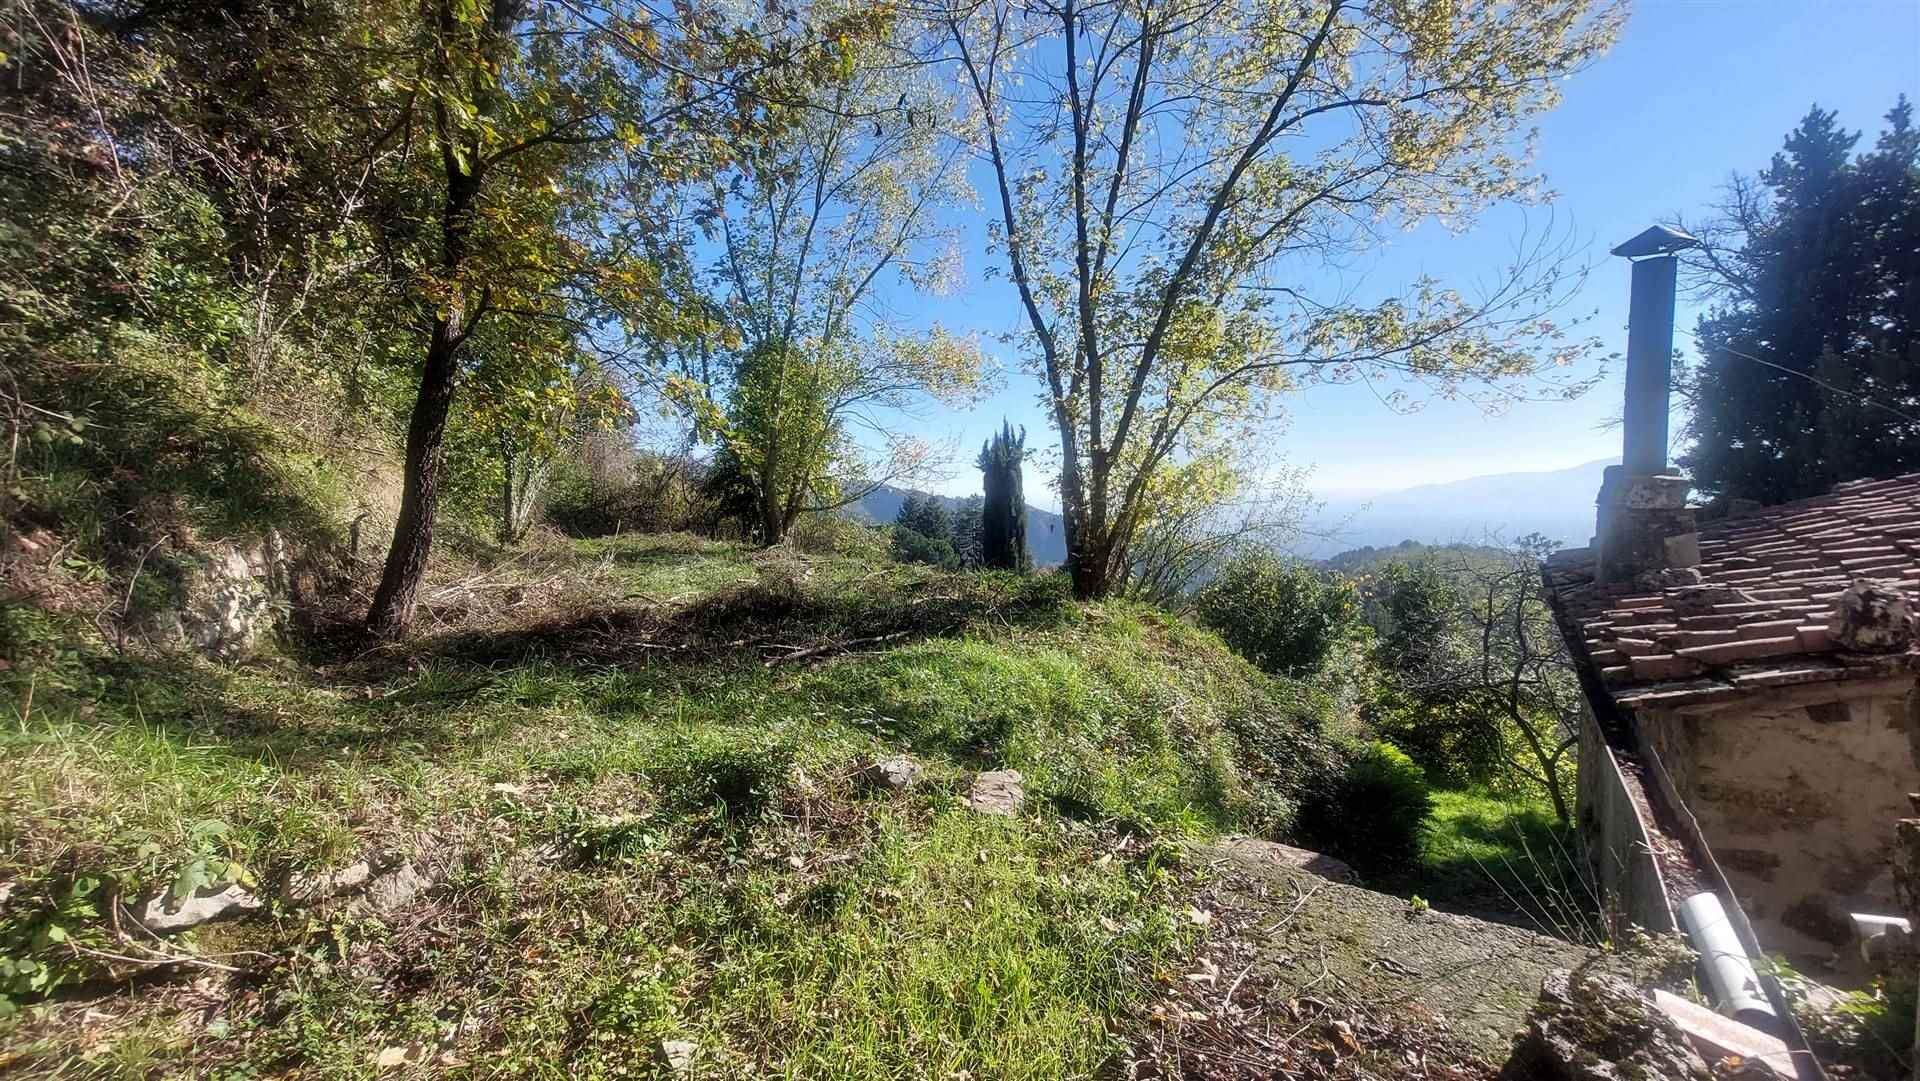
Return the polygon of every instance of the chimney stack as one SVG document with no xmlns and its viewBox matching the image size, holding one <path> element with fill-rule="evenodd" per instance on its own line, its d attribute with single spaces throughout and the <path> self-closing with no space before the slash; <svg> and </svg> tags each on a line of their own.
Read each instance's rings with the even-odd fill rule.
<svg viewBox="0 0 1920 1081">
<path fill-rule="evenodd" d="M 1613 249 L 1612 254 L 1632 260 L 1629 333 L 1623 415 L 1623 463 L 1607 470 L 1597 502 L 1596 562 L 1601 583 L 1619 583 L 1668 568 L 1691 566 L 1700 562 L 1693 510 L 1687 506 L 1689 483 L 1668 470 L 1668 425 L 1678 252 L 1698 245 L 1696 238 L 1662 226 L 1655 226 Z"/>
</svg>

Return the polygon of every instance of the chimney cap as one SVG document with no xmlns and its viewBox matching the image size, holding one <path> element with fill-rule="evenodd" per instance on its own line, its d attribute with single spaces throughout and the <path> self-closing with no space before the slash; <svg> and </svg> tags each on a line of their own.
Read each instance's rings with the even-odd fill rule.
<svg viewBox="0 0 1920 1081">
<path fill-rule="evenodd" d="M 1667 255 L 1700 245 L 1700 241 L 1686 233 L 1663 225 L 1655 225 L 1611 250 L 1612 255 L 1630 258 Z"/>
</svg>

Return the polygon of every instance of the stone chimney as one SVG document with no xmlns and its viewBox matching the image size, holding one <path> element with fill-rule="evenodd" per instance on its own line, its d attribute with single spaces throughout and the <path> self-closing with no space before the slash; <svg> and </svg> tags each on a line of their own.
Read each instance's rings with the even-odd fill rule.
<svg viewBox="0 0 1920 1081">
<path fill-rule="evenodd" d="M 1607 468 L 1597 502 L 1597 526 L 1594 544 L 1599 580 L 1604 583 L 1624 582 L 1669 568 L 1693 566 L 1700 561 L 1694 512 L 1687 504 L 1689 481 L 1668 469 L 1668 421 L 1678 252 L 1697 245 L 1698 240 L 1675 230 L 1656 225 L 1611 251 L 1632 261 L 1630 309 L 1623 418 L 1623 464 Z"/>
</svg>

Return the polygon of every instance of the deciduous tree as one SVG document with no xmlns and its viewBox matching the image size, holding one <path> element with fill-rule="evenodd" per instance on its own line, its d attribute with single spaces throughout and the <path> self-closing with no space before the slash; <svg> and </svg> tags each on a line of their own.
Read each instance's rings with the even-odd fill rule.
<svg viewBox="0 0 1920 1081">
<path fill-rule="evenodd" d="M 979 359 L 972 343 L 934 329 L 924 332 L 896 325 L 880 297 L 887 287 L 940 291 L 954 278 L 956 227 L 944 214 L 967 190 L 952 147 L 943 145 L 940 123 L 953 111 L 949 94 L 923 71 L 902 65 L 895 41 L 882 41 L 858 50 L 843 77 L 825 84 L 808 100 L 776 109 L 778 124 L 744 150 L 739 166 L 716 180 L 703 213 L 707 236 L 719 252 L 705 277 L 717 328 L 665 356 L 669 396 L 697 414 L 700 433 L 752 465 L 760 489 L 762 542 L 779 544 L 797 515 L 848 506 L 884 483 L 914 479 L 929 459 L 927 444 L 898 429 L 892 418 L 929 397 L 957 401 L 978 378 Z"/>
<path fill-rule="evenodd" d="M 1554 104 L 1558 83 L 1608 46 L 1622 12 L 1587 0 L 1523 0 L 1509 4 L 1109 0 L 946 0 L 939 54 L 952 63 L 974 106 L 965 134 L 991 183 L 992 234 L 1025 314 L 1027 351 L 1060 438 L 1060 486 L 1075 593 L 1094 598 L 1112 590 L 1149 510 L 1152 481 L 1166 465 L 1240 435 L 1270 396 L 1306 382 L 1402 372 L 1452 394 L 1497 387 L 1573 361 L 1583 350 L 1545 317 L 1559 296 L 1560 262 L 1544 246 L 1528 246 L 1501 280 L 1477 297 L 1423 279 L 1402 295 L 1359 299 L 1334 286 L 1327 264 L 1375 244 L 1384 228 L 1435 220 L 1459 227 L 1490 203 L 1536 193 L 1517 142 L 1528 117 Z"/>
<path fill-rule="evenodd" d="M 872 14 L 858 11 L 808 31 L 797 13 L 765 12 L 750 29 L 720 4 L 688 3 L 665 9 L 625 3 L 433 0 L 417 20 L 399 19 L 374 51 L 383 64 L 369 73 L 399 102 L 384 138 L 415 140 L 422 151 L 405 159 L 416 175 L 410 189 L 432 193 L 413 215 L 399 214 L 389 230 L 416 245 L 404 295 L 417 309 L 425 344 L 406 438 L 402 500 L 395 535 L 366 622 L 372 633 L 391 637 L 407 630 L 431 545 L 443 443 L 466 343 L 483 320 L 499 314 L 561 321 L 583 335 L 616 321 L 631 335 L 669 337 L 686 332 L 680 307 L 667 295 L 675 240 L 670 194 L 677 185 L 709 176 L 736 156 L 740 139 L 770 121 L 775 104 L 792 98 L 808 81 L 843 68 L 843 42 L 870 30 Z"/>
</svg>

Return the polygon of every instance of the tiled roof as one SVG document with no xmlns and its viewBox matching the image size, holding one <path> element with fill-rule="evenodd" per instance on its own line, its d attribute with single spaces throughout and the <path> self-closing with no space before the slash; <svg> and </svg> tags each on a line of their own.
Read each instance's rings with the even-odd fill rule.
<svg viewBox="0 0 1920 1081">
<path fill-rule="evenodd" d="M 1920 604 L 1920 477 L 1920 473 L 1890 479 L 1849 482 L 1824 495 L 1701 526 L 1699 584 L 1682 583 L 1674 572 L 1661 572 L 1665 579 L 1602 585 L 1595 583 L 1593 553 L 1585 548 L 1559 552 L 1547 561 L 1544 577 L 1566 636 L 1622 706 L 1654 706 L 1737 697 L 1754 689 L 1920 669 L 1920 653 L 1860 654 L 1837 650 L 1828 633 L 1836 599 L 1858 579 L 1872 579 L 1892 586 Z"/>
</svg>

